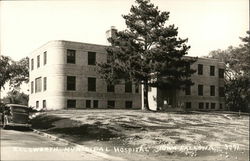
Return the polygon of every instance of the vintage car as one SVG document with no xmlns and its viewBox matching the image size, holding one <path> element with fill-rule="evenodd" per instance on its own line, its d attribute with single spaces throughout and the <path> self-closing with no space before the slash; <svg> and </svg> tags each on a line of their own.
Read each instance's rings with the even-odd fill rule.
<svg viewBox="0 0 250 161">
<path fill-rule="evenodd" d="M 31 126 L 29 117 L 29 113 L 30 109 L 27 106 L 15 104 L 6 104 L 3 109 L 2 114 L 2 122 L 3 128 L 6 128 L 12 126 L 18 126 L 30 128 Z"/>
</svg>

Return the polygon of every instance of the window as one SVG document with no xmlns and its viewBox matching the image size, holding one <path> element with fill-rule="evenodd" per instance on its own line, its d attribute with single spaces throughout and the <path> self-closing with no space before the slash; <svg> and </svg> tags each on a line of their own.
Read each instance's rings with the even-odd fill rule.
<svg viewBox="0 0 250 161">
<path fill-rule="evenodd" d="M 198 85 L 198 94 L 199 96 L 203 96 L 203 85 Z"/>
<path fill-rule="evenodd" d="M 215 103 L 211 103 L 211 109 L 215 109 L 216 104 Z"/>
<path fill-rule="evenodd" d="M 107 87 L 107 92 L 114 92 L 115 90 L 114 85 L 110 84 L 108 84 Z"/>
<path fill-rule="evenodd" d="M 91 108 L 91 100 L 86 100 L 86 108 Z"/>
<path fill-rule="evenodd" d="M 38 93 L 36 92 L 41 92 L 42 88 L 42 81 L 41 77 L 37 78 L 35 80 L 35 92 Z"/>
<path fill-rule="evenodd" d="M 96 65 L 96 52 L 88 52 L 88 65 Z"/>
<path fill-rule="evenodd" d="M 93 108 L 98 108 L 98 100 L 94 100 L 93 103 Z"/>
<path fill-rule="evenodd" d="M 67 108 L 76 108 L 76 100 L 69 99 L 68 101 L 67 99 Z"/>
<path fill-rule="evenodd" d="M 209 103 L 207 101 L 206 105 L 206 109 L 209 109 Z"/>
<path fill-rule="evenodd" d="M 219 97 L 224 97 L 225 95 L 224 91 L 224 87 L 219 87 Z"/>
<path fill-rule="evenodd" d="M 132 101 L 125 101 L 125 108 L 129 109 L 132 108 Z"/>
<path fill-rule="evenodd" d="M 115 108 L 115 101 L 111 100 L 108 100 L 107 103 L 107 108 Z"/>
<path fill-rule="evenodd" d="M 185 89 L 185 94 L 187 95 L 191 95 L 191 86 L 189 85 L 187 85 Z"/>
<path fill-rule="evenodd" d="M 220 102 L 220 109 L 223 109 L 223 106 Z"/>
<path fill-rule="evenodd" d="M 191 109 L 192 107 L 192 106 L 191 102 L 186 102 L 185 105 L 186 109 Z"/>
<path fill-rule="evenodd" d="M 45 62 L 43 62 L 45 66 L 47 63 L 47 52 L 46 50 L 43 54 L 43 59 L 44 57 L 43 61 Z"/>
<path fill-rule="evenodd" d="M 139 93 L 139 84 L 135 84 L 135 93 Z"/>
<path fill-rule="evenodd" d="M 45 92 L 47 89 L 47 77 L 44 77 L 44 82 L 43 87 Z"/>
<path fill-rule="evenodd" d="M 31 59 L 31 70 L 35 69 L 34 68 L 34 59 Z"/>
<path fill-rule="evenodd" d="M 39 101 L 36 101 L 36 108 L 39 108 Z"/>
<path fill-rule="evenodd" d="M 75 50 L 67 49 L 67 63 L 70 64 L 75 64 L 75 55 L 76 51 Z"/>
<path fill-rule="evenodd" d="M 76 77 L 74 76 L 67 76 L 67 90 L 75 90 L 76 88 Z"/>
<path fill-rule="evenodd" d="M 215 74 L 215 66 L 210 66 L 210 76 L 214 76 Z"/>
<path fill-rule="evenodd" d="M 31 85 L 31 93 L 35 92 L 34 91 L 34 82 L 32 80 Z"/>
<path fill-rule="evenodd" d="M 215 96 L 215 86 L 210 86 L 210 96 Z"/>
<path fill-rule="evenodd" d="M 40 66 L 40 55 L 38 55 L 37 58 L 37 68 L 41 67 Z"/>
<path fill-rule="evenodd" d="M 90 77 L 88 79 L 88 91 L 96 91 L 96 78 Z"/>
<path fill-rule="evenodd" d="M 202 64 L 198 64 L 198 75 L 202 75 L 203 73 L 203 65 Z"/>
<path fill-rule="evenodd" d="M 191 67 L 189 62 L 185 67 L 186 73 L 190 72 Z"/>
<path fill-rule="evenodd" d="M 224 78 L 224 69 L 219 69 L 219 78 Z"/>
<path fill-rule="evenodd" d="M 125 92 L 128 93 L 132 93 L 132 83 L 130 82 L 126 82 L 125 85 Z"/>
<path fill-rule="evenodd" d="M 201 102 L 199 104 L 199 109 L 203 109 L 204 108 L 204 104 L 205 103 Z"/>
<path fill-rule="evenodd" d="M 46 100 L 43 100 L 43 109 L 46 108 Z"/>
</svg>

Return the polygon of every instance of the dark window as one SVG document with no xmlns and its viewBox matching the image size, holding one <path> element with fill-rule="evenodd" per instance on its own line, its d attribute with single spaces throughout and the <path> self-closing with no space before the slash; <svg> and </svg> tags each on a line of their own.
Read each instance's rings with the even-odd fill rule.
<svg viewBox="0 0 250 161">
<path fill-rule="evenodd" d="M 191 102 L 186 102 L 185 104 L 187 109 L 193 108 L 192 107 L 192 106 Z"/>
<path fill-rule="evenodd" d="M 125 85 L 125 92 L 128 93 L 132 93 L 132 82 L 126 82 Z"/>
<path fill-rule="evenodd" d="M 219 97 L 224 97 L 225 95 L 224 91 L 224 87 L 219 87 Z"/>
<path fill-rule="evenodd" d="M 76 90 L 76 77 L 74 76 L 67 76 L 67 90 Z"/>
<path fill-rule="evenodd" d="M 93 108 L 98 108 L 98 100 L 94 100 L 93 103 Z"/>
<path fill-rule="evenodd" d="M 31 59 L 31 70 L 35 69 L 34 68 L 34 59 Z"/>
<path fill-rule="evenodd" d="M 191 95 L 191 86 L 187 85 L 185 89 L 185 94 L 187 95 Z"/>
<path fill-rule="evenodd" d="M 198 85 L 198 94 L 199 96 L 203 96 L 203 85 Z"/>
<path fill-rule="evenodd" d="M 42 88 L 42 81 L 41 77 L 37 78 L 35 80 L 35 92 L 41 92 Z"/>
<path fill-rule="evenodd" d="M 36 108 L 39 108 L 39 101 L 36 101 Z"/>
<path fill-rule="evenodd" d="M 76 51 L 75 50 L 67 49 L 67 63 L 71 64 L 75 64 L 75 57 L 76 53 L 75 55 Z"/>
<path fill-rule="evenodd" d="M 210 76 L 214 76 L 215 74 L 215 66 L 210 66 Z"/>
<path fill-rule="evenodd" d="M 219 78 L 224 78 L 224 69 L 219 69 Z"/>
<path fill-rule="evenodd" d="M 70 100 L 72 99 L 68 100 L 67 101 L 67 108 L 76 108 L 76 100 Z"/>
<path fill-rule="evenodd" d="M 46 100 L 43 100 L 43 108 L 46 108 Z"/>
<path fill-rule="evenodd" d="M 223 109 L 223 105 L 221 103 L 220 105 L 220 109 Z"/>
<path fill-rule="evenodd" d="M 135 93 L 139 93 L 139 84 L 135 84 Z"/>
<path fill-rule="evenodd" d="M 34 82 L 32 80 L 31 85 L 31 93 L 35 92 L 34 91 Z"/>
<path fill-rule="evenodd" d="M 43 83 L 44 87 L 44 91 L 48 90 L 47 89 L 47 77 L 44 77 L 44 85 Z"/>
<path fill-rule="evenodd" d="M 88 65 L 96 65 L 96 52 L 88 52 Z"/>
<path fill-rule="evenodd" d="M 132 103 L 133 105 L 132 101 L 125 101 L 125 108 L 132 108 Z"/>
<path fill-rule="evenodd" d="M 115 101 L 108 100 L 107 103 L 107 108 L 115 108 Z"/>
<path fill-rule="evenodd" d="M 210 96 L 215 96 L 215 86 L 210 86 Z"/>
<path fill-rule="evenodd" d="M 37 58 L 37 68 L 41 67 L 40 66 L 40 55 L 38 55 Z"/>
<path fill-rule="evenodd" d="M 43 58 L 44 62 L 44 65 L 47 64 L 47 51 L 45 51 L 43 56 L 44 60 Z"/>
<path fill-rule="evenodd" d="M 114 85 L 110 84 L 108 84 L 107 87 L 107 92 L 114 92 L 115 90 L 115 89 Z"/>
<path fill-rule="evenodd" d="M 215 103 L 211 103 L 211 109 L 215 109 L 216 104 Z"/>
<path fill-rule="evenodd" d="M 199 104 L 199 109 L 203 109 L 204 108 L 204 104 L 205 103 L 201 102 Z"/>
<path fill-rule="evenodd" d="M 203 73 L 203 65 L 202 64 L 198 64 L 198 75 L 202 75 Z"/>
<path fill-rule="evenodd" d="M 206 109 L 209 109 L 209 103 L 207 101 L 206 105 Z"/>
<path fill-rule="evenodd" d="M 90 77 L 88 79 L 88 91 L 96 91 L 96 78 Z"/>
<path fill-rule="evenodd" d="M 91 100 L 86 100 L 86 108 L 91 108 Z"/>
</svg>

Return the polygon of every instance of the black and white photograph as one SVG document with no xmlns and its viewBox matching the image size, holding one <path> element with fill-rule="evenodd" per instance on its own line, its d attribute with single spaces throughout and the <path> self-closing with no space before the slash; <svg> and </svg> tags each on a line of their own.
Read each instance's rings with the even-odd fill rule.
<svg viewBox="0 0 250 161">
<path fill-rule="evenodd" d="M 250 102 L 250 57 L 249 0 L 0 0 L 0 160 L 9 161 L 109 161 L 249 161 L 249 124 Z"/>
</svg>

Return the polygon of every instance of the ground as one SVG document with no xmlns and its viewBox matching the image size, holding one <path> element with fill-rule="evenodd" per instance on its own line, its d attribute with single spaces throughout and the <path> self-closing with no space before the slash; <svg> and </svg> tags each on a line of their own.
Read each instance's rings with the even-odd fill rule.
<svg viewBox="0 0 250 161">
<path fill-rule="evenodd" d="M 249 115 L 227 114 L 223 112 L 219 113 L 167 113 L 147 112 L 139 110 L 62 110 L 60 111 L 52 111 L 36 116 L 32 121 L 33 128 L 64 138 L 70 141 L 90 147 L 95 150 L 103 152 L 114 156 L 118 156 L 130 160 L 198 160 L 233 160 L 249 160 Z"/>
</svg>

